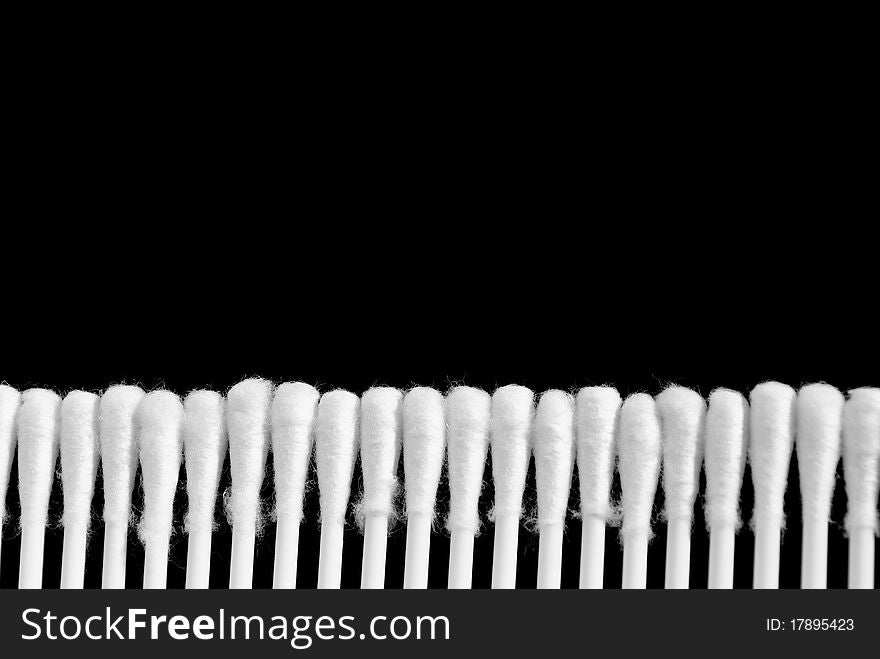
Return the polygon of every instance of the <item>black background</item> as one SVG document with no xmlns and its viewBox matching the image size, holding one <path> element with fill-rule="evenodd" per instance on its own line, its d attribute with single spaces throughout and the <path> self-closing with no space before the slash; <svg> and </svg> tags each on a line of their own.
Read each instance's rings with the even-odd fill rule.
<svg viewBox="0 0 880 659">
<path fill-rule="evenodd" d="M 821 379 L 845 389 L 879 383 L 874 299 L 850 287 L 767 285 L 759 279 L 737 286 L 693 287 L 696 277 L 658 271 L 631 290 L 611 272 L 586 266 L 557 279 L 534 261 L 484 274 L 471 255 L 435 254 L 403 232 L 399 249 L 424 254 L 430 278 L 404 266 L 395 274 L 386 274 L 382 258 L 354 267 L 341 251 L 323 250 L 317 264 L 305 258 L 309 243 L 291 232 L 278 240 L 290 241 L 285 260 L 242 259 L 250 244 L 214 253 L 178 278 L 168 276 L 164 260 L 181 261 L 172 242 L 153 254 L 155 272 L 126 268 L 122 257 L 106 273 L 83 276 L 78 269 L 51 286 L 34 281 L 15 288 L 1 328 L 4 349 L 1 378 L 15 387 L 48 386 L 63 394 L 75 388 L 98 391 L 112 383 L 137 383 L 147 389 L 166 387 L 181 394 L 198 387 L 224 390 L 244 377 L 259 375 L 275 381 L 302 380 L 327 390 L 339 386 L 360 393 L 372 385 L 448 387 L 459 382 L 491 390 L 503 384 L 521 383 L 537 391 L 612 383 L 625 395 L 642 390 L 654 394 L 672 382 L 696 388 L 706 396 L 718 385 L 746 392 L 759 381 L 775 378 L 795 386 Z M 799 586 L 800 535 L 797 463 L 793 456 L 786 501 L 788 524 L 781 552 L 781 587 Z M 298 587 L 315 586 L 319 538 L 316 483 L 308 494 L 300 542 Z M 829 541 L 829 588 L 846 586 L 845 492 L 839 477 Z M 0 585 L 16 586 L 18 554 L 16 475 L 13 465 L 4 530 Z M 59 480 L 53 493 L 45 556 L 44 586 L 57 587 L 60 581 L 61 497 Z M 183 587 L 187 538 L 180 530 L 186 491 L 180 485 L 168 578 L 168 587 Z M 691 587 L 706 587 L 709 548 L 699 497 L 693 536 Z M 231 534 L 224 520 L 214 536 L 211 587 L 227 586 Z M 342 587 L 359 586 L 362 539 L 353 525 L 346 532 Z M 253 586 L 271 587 L 275 528 L 269 523 L 258 546 Z M 474 588 L 490 586 L 493 533 L 489 522 L 476 542 Z M 574 518 L 567 525 L 562 586 L 577 587 L 580 525 Z M 388 538 L 387 587 L 402 586 L 405 528 L 400 524 Z M 538 538 L 523 528 L 517 586 L 535 586 Z M 445 530 L 432 535 L 430 587 L 445 588 L 449 541 Z M 737 540 L 735 587 L 751 587 L 753 536 L 746 525 Z M 666 527 L 658 521 L 649 554 L 648 587 L 663 587 Z M 89 548 L 85 587 L 100 586 L 103 528 L 96 513 Z M 621 554 L 616 529 L 609 529 L 606 550 L 606 587 L 620 586 Z M 141 585 L 143 550 L 132 534 L 128 563 L 127 586 Z M 751 476 L 747 469 L 741 498 L 746 521 L 752 508 Z M 487 481 L 480 510 L 484 515 L 492 503 L 491 481 Z M 441 484 L 438 509 L 443 516 L 449 503 L 445 484 Z M 531 469 L 526 505 L 534 506 L 534 473 Z M 93 505 L 97 514 L 103 505 L 99 481 Z M 263 487 L 267 506 L 271 507 L 271 477 Z M 577 509 L 577 482 L 575 478 L 570 508 Z M 221 489 L 229 485 L 228 460 Z M 332 229 L 345 233 L 345 223 L 334 223 Z M 352 491 L 361 487 L 357 468 Z M 134 506 L 141 502 L 138 484 Z"/>
</svg>

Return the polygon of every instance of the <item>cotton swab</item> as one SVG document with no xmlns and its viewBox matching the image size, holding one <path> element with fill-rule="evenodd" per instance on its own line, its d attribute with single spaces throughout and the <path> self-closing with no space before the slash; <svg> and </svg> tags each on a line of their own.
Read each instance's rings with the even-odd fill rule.
<svg viewBox="0 0 880 659">
<path fill-rule="evenodd" d="M 57 458 L 59 441 L 61 399 L 54 392 L 43 389 L 29 389 L 22 394 L 18 420 L 18 468 L 22 534 L 20 558 L 19 589 L 38 589 L 42 587 L 43 551 L 49 499 L 54 478 L 54 471 Z"/>
<path fill-rule="evenodd" d="M 703 428 L 706 406 L 704 398 L 690 389 L 674 386 L 666 389 L 656 397 L 656 407 L 660 421 L 663 452 L 663 482 L 667 528 L 665 589 L 685 589 L 689 588 L 690 564 L 690 546 L 694 504 L 699 488 L 699 478 L 703 455 Z"/>
<path fill-rule="evenodd" d="M 794 436 L 794 414 L 795 392 L 791 387 L 777 382 L 766 382 L 755 387 L 750 394 L 751 411 L 750 418 L 749 458 L 755 495 L 755 503 L 753 519 L 755 531 L 755 548 L 753 585 L 755 589 L 777 589 L 779 580 L 780 539 L 784 521 L 784 497 Z"/>
<path fill-rule="evenodd" d="M 444 460 L 446 437 L 444 397 L 436 390 L 424 387 L 418 387 L 411 390 L 403 397 L 403 456 L 405 479 L 405 493 L 407 516 L 407 532 L 404 574 L 404 589 L 426 589 L 428 584 L 430 539 L 435 509 L 436 494 Z"/>
<path fill-rule="evenodd" d="M 615 439 L 621 398 L 616 389 L 609 387 L 586 387 L 579 392 L 576 401 L 576 448 L 580 490 L 582 526 L 581 556 L 579 588 L 584 589 L 602 589 L 604 584 L 604 564 L 606 523 L 610 509 L 610 491 L 613 475 L 615 452 Z"/>
<path fill-rule="evenodd" d="M 351 482 L 358 448 L 360 399 L 355 395 L 342 389 L 325 393 L 320 399 L 316 420 L 315 449 L 321 513 L 321 532 L 317 588 L 322 589 L 339 589 L 341 585 L 344 525 L 350 494 Z"/>
<path fill-rule="evenodd" d="M 874 589 L 875 536 L 877 529 L 878 471 L 880 464 L 880 388 L 861 388 L 849 392 L 849 397 L 843 410 L 843 453 L 848 509 L 845 523 L 849 538 L 849 568 L 848 585 L 850 589 Z"/>
<path fill-rule="evenodd" d="M 530 389 L 516 385 L 508 385 L 497 390 L 492 396 L 490 442 L 492 461 L 492 470 L 495 493 L 494 513 L 495 531 L 492 582 L 492 589 L 515 589 L 516 577 L 519 527 L 522 513 L 522 502 L 531 451 L 531 440 L 534 418 L 534 394 Z"/>
<path fill-rule="evenodd" d="M 63 506 L 64 536 L 62 555 L 61 589 L 83 589 L 88 530 L 98 462 L 98 427 L 100 396 L 82 391 L 73 391 L 64 398 L 61 408 L 60 455 L 64 502 Z"/>
<path fill-rule="evenodd" d="M 276 390 L 271 409 L 272 444 L 276 497 L 276 513 L 277 519 L 273 587 L 277 589 L 294 589 L 296 584 L 299 533 L 307 474 L 313 446 L 314 424 L 319 395 L 315 388 L 305 383 L 283 383 Z"/>
<path fill-rule="evenodd" d="M 260 492 L 265 472 L 265 467 L 270 441 L 270 408 L 272 397 L 272 384 L 264 379 L 253 378 L 242 381 L 231 388 L 227 396 L 227 423 L 230 452 L 230 467 L 232 480 L 230 506 L 233 531 L 229 589 L 252 589 L 254 551 L 257 525 L 260 518 Z"/>
<path fill-rule="evenodd" d="M 796 403 L 797 416 L 795 445 L 798 459 L 803 519 L 802 570 L 802 589 L 825 589 L 827 585 L 827 560 L 828 528 L 837 467 L 840 457 L 841 433 L 841 418 L 844 400 L 839 390 L 827 384 L 814 384 L 803 387 L 799 392 Z"/>
<path fill-rule="evenodd" d="M 447 396 L 447 457 L 450 498 L 450 512 L 446 523 L 451 535 L 448 580 L 448 589 L 470 589 L 472 584 L 474 539 L 480 527 L 478 505 L 488 448 L 491 398 L 484 390 L 461 386 L 452 389 Z"/>
<path fill-rule="evenodd" d="M 706 499 L 705 512 L 710 535 L 708 588 L 713 589 L 733 589 L 735 536 L 740 524 L 739 500 L 744 471 L 748 441 L 749 408 L 746 400 L 740 393 L 725 389 L 717 389 L 711 394 L 706 419 L 705 442 Z"/>
<path fill-rule="evenodd" d="M 402 394 L 398 389 L 382 387 L 371 389 L 364 393 L 361 402 L 360 431 L 360 450 L 364 492 L 363 496 L 364 540 L 361 580 L 361 589 L 384 589 L 386 555 L 389 517 L 392 509 L 394 495 L 397 489 L 397 474 L 400 458 L 402 435 Z"/>
<path fill-rule="evenodd" d="M 191 392 L 184 401 L 184 421 L 183 432 L 188 508 L 185 518 L 185 527 L 189 535 L 185 584 L 187 589 L 205 589 L 209 588 L 212 535 L 214 524 L 215 505 L 222 467 L 228 446 L 225 403 L 223 397 L 216 392 L 200 390 Z"/>
<path fill-rule="evenodd" d="M 570 394 L 557 390 L 549 390 L 542 395 L 538 404 L 535 421 L 534 455 L 536 470 L 539 541 L 537 589 L 559 589 L 561 585 L 562 553 L 563 536 L 572 476 L 575 449 L 574 438 L 574 403 Z"/>
<path fill-rule="evenodd" d="M 661 433 L 654 400 L 648 394 L 634 394 L 626 399 L 621 407 L 618 445 L 619 457 L 619 470 L 622 492 L 623 522 L 622 533 L 624 548 L 622 587 L 626 589 L 646 589 L 648 541 L 651 535 L 651 516 L 659 474 L 661 454 Z"/>
<path fill-rule="evenodd" d="M 125 589 L 125 582 L 127 545 L 131 500 L 137 464 L 137 445 L 134 430 L 134 413 L 144 395 L 143 390 L 135 386 L 119 385 L 108 388 L 100 400 L 99 443 L 104 496 L 104 518 L 105 524 L 102 581 L 102 589 Z"/>
<path fill-rule="evenodd" d="M 169 545 L 173 522 L 173 504 L 181 464 L 183 444 L 182 430 L 184 409 L 179 397 L 172 392 L 161 390 L 148 393 L 141 402 L 136 413 L 136 423 L 144 496 L 144 510 L 139 533 L 145 546 L 143 589 L 166 589 Z"/>
<path fill-rule="evenodd" d="M 17 417 L 21 395 L 17 390 L 6 385 L 0 385 L 0 529 L 5 519 L 6 514 L 5 503 L 12 463 L 17 441 Z M 0 549 L 2 549 L 2 535 L 0 535 Z"/>
</svg>

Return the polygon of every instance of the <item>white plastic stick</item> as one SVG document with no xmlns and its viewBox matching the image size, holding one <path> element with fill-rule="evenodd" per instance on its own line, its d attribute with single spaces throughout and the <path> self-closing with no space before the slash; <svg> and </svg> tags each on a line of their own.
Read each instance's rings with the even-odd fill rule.
<svg viewBox="0 0 880 659">
<path fill-rule="evenodd" d="M 139 534 L 145 546 L 143 589 L 165 589 L 167 582 L 168 553 L 173 521 L 173 504 L 181 464 L 183 445 L 183 422 L 184 408 L 178 396 L 170 391 L 160 390 L 148 393 L 141 402 L 136 413 L 136 423 L 144 496 L 144 509 Z"/>
<path fill-rule="evenodd" d="M 618 445 L 619 453 L 619 470 L 622 490 L 623 524 L 622 531 L 624 550 L 622 585 L 624 589 L 642 589 L 646 588 L 648 540 L 651 534 L 651 516 L 660 468 L 661 450 L 661 431 L 653 398 L 646 394 L 634 394 L 626 399 L 621 408 Z"/>
<path fill-rule="evenodd" d="M 13 458 L 17 442 L 17 417 L 21 395 L 17 390 L 6 385 L 0 384 L 0 531 L 6 515 L 5 502 Z M 0 534 L 0 549 L 2 549 L 2 534 Z"/>
<path fill-rule="evenodd" d="M 344 526 L 349 501 L 354 465 L 358 448 L 360 399 L 355 395 L 342 389 L 324 393 L 319 402 L 316 420 L 315 449 L 321 512 L 321 533 L 317 588 L 324 589 L 339 589 L 341 584 Z"/>
<path fill-rule="evenodd" d="M 230 507 L 233 530 L 229 588 L 234 589 L 252 589 L 254 551 L 256 530 L 260 515 L 260 492 L 265 472 L 265 465 L 270 443 L 270 408 L 272 397 L 272 384 L 265 380 L 253 378 L 242 381 L 231 388 L 227 396 L 227 426 L 229 439 L 232 488 Z"/>
<path fill-rule="evenodd" d="M 406 393 L 403 402 L 403 454 L 407 516 L 407 536 L 404 575 L 404 589 L 427 589 L 431 530 L 433 522 L 435 502 L 445 454 L 446 432 L 444 398 L 437 390 L 419 386 Z"/>
<path fill-rule="evenodd" d="M 708 583 L 708 589 L 733 589 L 735 542 L 736 531 L 734 526 L 714 527 L 710 532 L 710 541 Z"/>
<path fill-rule="evenodd" d="M 397 488 L 397 474 L 400 458 L 402 435 L 402 393 L 395 388 L 371 388 L 362 396 L 360 423 L 360 449 L 364 491 L 363 495 L 364 541 L 361 580 L 361 589 L 384 589 L 388 526 L 393 504 L 393 497 Z"/>
<path fill-rule="evenodd" d="M 779 546 L 784 520 L 784 497 L 794 436 L 794 415 L 795 393 L 791 387 L 777 382 L 766 382 L 755 387 L 751 393 L 749 457 L 755 494 L 755 503 L 753 519 L 755 531 L 755 549 L 753 585 L 755 589 L 777 589 L 779 581 Z"/>
<path fill-rule="evenodd" d="M 187 478 L 187 511 L 185 521 L 187 531 L 189 535 L 186 574 L 186 589 L 205 589 L 209 587 L 212 534 L 214 523 L 215 505 L 222 467 L 228 445 L 225 402 L 221 395 L 212 391 L 193 391 L 185 398 L 183 436 L 186 474 Z"/>
<path fill-rule="evenodd" d="M 468 589 L 472 588 L 473 570 L 473 556 L 475 536 L 464 529 L 459 528 L 451 530 L 450 547 L 450 556 L 447 589 Z"/>
<path fill-rule="evenodd" d="M 516 582 L 519 524 L 522 512 L 522 502 L 530 456 L 534 415 L 534 394 L 530 389 L 516 385 L 509 385 L 496 390 L 492 397 L 490 443 L 492 459 L 492 471 L 495 490 L 495 502 L 494 506 L 495 528 L 492 582 L 492 589 L 515 589 Z"/>
<path fill-rule="evenodd" d="M 740 524 L 739 501 L 747 452 L 749 413 L 748 403 L 740 393 L 725 389 L 717 389 L 710 396 L 706 420 L 705 443 L 705 467 L 707 482 L 705 512 L 710 535 L 710 545 L 708 587 L 712 589 L 733 589 L 735 536 Z"/>
<path fill-rule="evenodd" d="M 210 581 L 210 561 L 212 542 L 212 531 L 204 529 L 194 530 L 190 529 L 188 533 L 186 579 L 185 584 L 186 589 L 208 589 Z"/>
<path fill-rule="evenodd" d="M 42 587 L 43 549 L 49 499 L 54 478 L 54 471 L 58 453 L 60 422 L 60 399 L 54 392 L 43 389 L 29 389 L 22 394 L 18 420 L 18 468 L 22 534 L 19 579 L 19 589 L 38 589 Z"/>
<path fill-rule="evenodd" d="M 276 512 L 277 520 L 273 588 L 280 589 L 292 589 L 296 587 L 299 528 L 302 518 L 303 499 L 308 469 L 313 447 L 314 425 L 319 394 L 315 388 L 305 383 L 285 383 L 277 388 L 271 408 L 272 440 L 276 495 Z"/>
<path fill-rule="evenodd" d="M 663 482 L 666 517 L 668 521 L 667 536 L 665 589 L 685 589 L 689 588 L 691 528 L 694 504 L 699 487 L 699 477 L 703 455 L 703 428 L 706 406 L 704 399 L 698 393 L 686 388 L 674 386 L 666 389 L 656 397 L 656 407 L 660 421 L 663 450 Z"/>
<path fill-rule="evenodd" d="M 87 536 L 98 461 L 98 448 L 97 444 L 100 398 L 95 394 L 82 391 L 73 391 L 64 398 L 61 409 L 60 449 L 64 505 L 63 511 L 64 525 L 64 536 L 62 556 L 61 589 L 82 589 L 84 582 Z"/>
<path fill-rule="evenodd" d="M 803 387 L 799 392 L 796 403 L 796 446 L 799 469 L 803 519 L 802 566 L 802 588 L 813 589 L 825 589 L 827 585 L 827 557 L 828 527 L 837 468 L 841 450 L 841 428 L 844 399 L 839 390 L 827 384 L 813 384 Z"/>
<path fill-rule="evenodd" d="M 364 522 L 364 542 L 361 584 L 361 589 L 384 589 L 385 578 L 388 526 L 388 515 L 381 513 L 366 514 Z"/>
<path fill-rule="evenodd" d="M 455 387 L 447 396 L 448 473 L 450 497 L 450 511 L 446 526 L 451 535 L 448 581 L 448 589 L 470 589 L 472 584 L 474 538 L 478 532 L 480 523 L 478 507 L 488 448 L 491 398 L 485 391 L 468 387 Z"/>
<path fill-rule="evenodd" d="M 610 508 L 609 496 L 613 474 L 615 453 L 615 438 L 621 399 L 616 389 L 609 387 L 586 387 L 579 392 L 576 401 L 576 449 L 580 488 L 582 527 L 580 574 L 580 589 L 602 589 L 604 584 L 604 567 L 606 522 Z"/>
<path fill-rule="evenodd" d="M 137 465 L 137 445 L 134 430 L 134 417 L 136 409 L 144 395 L 143 390 L 136 386 L 118 385 L 107 389 L 101 398 L 99 426 L 99 444 L 104 494 L 104 518 L 105 522 L 102 585 L 104 589 L 125 589 L 127 543 L 132 493 Z"/>
<path fill-rule="evenodd" d="M 535 459 L 538 514 L 538 524 L 540 532 L 537 583 L 537 589 L 559 589 L 561 585 L 562 553 L 563 534 L 570 490 L 575 450 L 574 435 L 574 402 L 570 394 L 557 390 L 550 390 L 541 396 L 536 412 L 534 454 Z"/>
<path fill-rule="evenodd" d="M 851 391 L 843 412 L 843 453 L 848 509 L 846 519 L 846 527 L 849 537 L 849 569 L 848 586 L 852 589 L 874 589 L 875 538 L 877 523 L 878 482 L 880 478 L 880 388 L 862 388 Z"/>
<path fill-rule="evenodd" d="M 426 589 L 428 585 L 430 539 L 433 517 L 423 512 L 410 512 L 407 516 L 407 527 L 404 575 L 404 589 Z"/>
</svg>

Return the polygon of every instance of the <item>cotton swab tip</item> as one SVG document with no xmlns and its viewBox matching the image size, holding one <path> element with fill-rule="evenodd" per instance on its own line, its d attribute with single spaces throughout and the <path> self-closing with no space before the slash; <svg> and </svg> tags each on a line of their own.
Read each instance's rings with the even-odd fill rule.
<svg viewBox="0 0 880 659">
<path fill-rule="evenodd" d="M 728 389 L 717 389 L 711 394 L 706 419 L 705 441 L 706 499 L 706 515 L 707 525 L 710 529 L 739 528 L 740 522 L 739 501 L 747 453 L 749 414 L 748 402 L 742 394 Z"/>
<path fill-rule="evenodd" d="M 402 435 L 402 413 L 403 395 L 398 389 L 382 387 L 368 389 L 364 394 L 361 401 L 360 434 L 361 438 L 360 453 L 364 484 L 363 513 L 365 517 L 378 516 L 388 517 L 392 514 L 393 498 L 397 489 L 397 474 L 401 451 Z"/>
<path fill-rule="evenodd" d="M 176 490 L 181 463 L 183 443 L 182 429 L 184 410 L 182 403 L 177 395 L 169 391 L 160 390 L 148 393 L 141 402 L 136 413 L 140 462 L 143 476 L 144 502 L 144 511 L 140 530 L 142 539 L 148 546 L 152 543 L 167 543 L 172 528 L 174 495 Z"/>
<path fill-rule="evenodd" d="M 800 480 L 802 507 L 804 519 L 826 524 L 829 519 L 837 465 L 840 455 L 841 433 L 841 416 L 845 400 L 839 390 L 827 384 L 814 384 L 803 387 L 798 394 L 796 402 L 796 447 Z"/>
<path fill-rule="evenodd" d="M 9 386 L 0 384 L 0 525 L 6 516 L 5 499 L 8 486 L 12 463 L 17 441 L 17 418 L 21 395 L 17 390 Z"/>
<path fill-rule="evenodd" d="M 623 521 L 622 533 L 624 537 L 630 536 L 648 539 L 651 533 L 651 515 L 659 476 L 661 453 L 661 430 L 653 398 L 646 394 L 633 394 L 624 401 L 620 414 L 620 426 L 618 443 L 620 476 L 622 493 Z"/>
<path fill-rule="evenodd" d="M 843 452 L 848 509 L 846 519 L 846 528 L 850 532 L 860 528 L 868 528 L 873 534 L 877 529 L 877 504 L 880 474 L 878 467 L 880 463 L 880 388 L 860 388 L 850 392 L 843 411 Z"/>
<path fill-rule="evenodd" d="M 751 393 L 749 457 L 755 494 L 754 518 L 756 523 L 762 521 L 780 528 L 784 522 L 783 503 L 794 437 L 794 407 L 796 395 L 792 387 L 776 382 L 766 382 L 755 387 Z"/>
</svg>

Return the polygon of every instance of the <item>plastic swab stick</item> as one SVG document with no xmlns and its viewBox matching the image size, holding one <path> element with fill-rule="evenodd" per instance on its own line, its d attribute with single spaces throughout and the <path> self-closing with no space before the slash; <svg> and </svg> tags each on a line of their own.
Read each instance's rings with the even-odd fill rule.
<svg viewBox="0 0 880 659">
<path fill-rule="evenodd" d="M 144 495 L 144 508 L 140 534 L 145 546 L 143 589 L 166 589 L 169 545 L 173 522 L 173 504 L 181 464 L 183 444 L 182 430 L 184 409 L 179 397 L 170 391 L 159 390 L 148 393 L 141 402 L 135 415 Z"/>
<path fill-rule="evenodd" d="M 286 383 L 279 386 L 276 390 L 271 409 L 272 446 L 276 495 L 276 513 L 277 519 L 273 587 L 277 589 L 292 589 L 296 587 L 299 529 L 302 518 L 303 498 L 313 446 L 314 424 L 319 395 L 315 388 L 305 383 Z"/>
<path fill-rule="evenodd" d="M 230 452 L 230 467 L 232 480 L 230 508 L 233 530 L 229 588 L 234 589 L 252 589 L 254 552 L 257 526 L 260 516 L 260 491 L 265 473 L 265 466 L 270 440 L 270 408 L 272 397 L 272 384 L 266 380 L 255 378 L 245 380 L 233 386 L 227 394 L 227 424 Z"/>
<path fill-rule="evenodd" d="M 651 535 L 651 516 L 659 474 L 661 454 L 661 433 L 654 400 L 648 394 L 634 394 L 626 399 L 621 407 L 618 445 L 620 474 L 622 493 L 623 521 L 622 533 L 624 548 L 622 587 L 626 589 L 646 589 L 648 541 Z"/>
<path fill-rule="evenodd" d="M 321 523 L 318 576 L 318 589 L 339 589 L 341 585 L 344 525 L 349 501 L 352 477 L 358 448 L 360 400 L 355 394 L 342 390 L 336 390 L 324 394 L 319 401 L 316 423 L 315 447 L 317 472 L 320 495 Z"/>
<path fill-rule="evenodd" d="M 395 388 L 373 388 L 364 393 L 361 403 L 360 430 L 361 445 L 360 450 L 364 492 L 363 496 L 364 542 L 361 581 L 361 589 L 384 589 L 388 525 L 397 486 L 397 474 L 400 458 L 402 435 L 402 393 Z"/>
<path fill-rule="evenodd" d="M 59 442 L 61 400 L 54 392 L 43 389 L 29 389 L 22 394 L 18 420 L 18 466 L 22 532 L 19 579 L 19 589 L 38 589 L 42 587 L 43 558 L 45 531 L 48 514 L 48 504 L 53 482 Z"/>
<path fill-rule="evenodd" d="M 686 388 L 674 386 L 666 389 L 656 397 L 656 407 L 660 419 L 663 450 L 663 482 L 667 528 L 665 589 L 689 589 L 690 561 L 690 546 L 694 504 L 699 487 L 699 478 L 703 455 L 703 429 L 706 406 L 704 399 L 698 393 Z"/>
<path fill-rule="evenodd" d="M 575 449 L 574 438 L 574 402 L 570 394 L 557 390 L 549 390 L 542 395 L 538 404 L 535 420 L 534 456 L 536 468 L 537 503 L 538 509 L 539 547 L 537 589 L 559 589 L 561 585 L 562 553 L 563 536 L 572 476 Z"/>
<path fill-rule="evenodd" d="M 755 589 L 777 589 L 779 581 L 779 564 L 781 531 L 784 524 L 784 497 L 794 435 L 794 414 L 795 392 L 791 387 L 777 382 L 766 382 L 755 387 L 751 393 L 749 457 L 755 494 L 755 504 L 753 517 L 755 532 L 755 549 L 753 585 Z"/>
<path fill-rule="evenodd" d="M 102 589 L 125 589 L 126 560 L 131 501 L 137 463 L 137 446 L 134 431 L 134 414 L 145 393 L 137 386 L 118 385 L 108 388 L 101 398 L 99 426 L 99 443 L 104 495 L 104 513 L 105 529 L 102 578 Z"/>
<path fill-rule="evenodd" d="M 418 387 L 407 392 L 403 401 L 403 454 L 407 519 L 407 530 L 404 578 L 404 589 L 426 589 L 428 584 L 430 537 L 434 516 L 437 490 L 444 460 L 446 439 L 445 408 L 443 396 L 432 388 Z"/>
<path fill-rule="evenodd" d="M 0 531 L 6 516 L 5 502 L 11 470 L 12 463 L 17 441 L 17 417 L 21 395 L 17 390 L 6 385 L 0 385 Z M 0 534 L 0 549 L 2 549 L 2 534 Z"/>
<path fill-rule="evenodd" d="M 100 396 L 82 391 L 73 391 L 64 398 L 61 409 L 60 453 L 64 504 L 63 505 L 64 535 L 62 555 L 61 589 L 83 589 L 84 577 L 88 530 L 98 462 L 98 424 L 100 404 Z"/>
<path fill-rule="evenodd" d="M 479 530 L 479 502 L 488 448 L 491 398 L 485 391 L 469 387 L 456 387 L 447 396 L 447 459 L 450 496 L 450 511 L 446 526 L 451 535 L 448 580 L 448 589 L 470 589 L 472 584 L 474 539 Z"/>
<path fill-rule="evenodd" d="M 860 388 L 850 392 L 843 413 L 843 453 L 848 509 L 845 523 L 849 539 L 849 568 L 848 585 L 850 589 L 874 589 L 875 538 L 877 523 L 878 478 L 880 474 L 880 388 Z"/>
<path fill-rule="evenodd" d="M 739 504 L 748 444 L 749 407 L 745 397 L 740 393 L 725 389 L 717 389 L 711 394 L 706 418 L 705 441 L 705 470 L 707 479 L 705 513 L 710 536 L 708 588 L 713 589 L 733 589 L 735 536 L 740 524 Z"/>
<path fill-rule="evenodd" d="M 828 530 L 837 466 L 840 459 L 841 439 L 841 421 L 844 399 L 839 390 L 827 384 L 813 384 L 801 388 L 796 401 L 797 416 L 795 445 L 798 460 L 803 517 L 802 570 L 801 587 L 807 589 L 825 589 L 827 585 L 827 556 Z"/>
<path fill-rule="evenodd" d="M 183 433 L 188 507 L 185 519 L 186 530 L 189 534 L 186 573 L 186 589 L 208 589 L 210 580 L 210 562 L 216 500 L 222 467 L 228 446 L 226 427 L 225 401 L 221 395 L 214 391 L 192 391 L 184 401 L 184 420 Z"/>
<path fill-rule="evenodd" d="M 516 385 L 509 385 L 496 390 L 492 397 L 491 412 L 490 447 L 492 458 L 492 470 L 495 493 L 494 515 L 495 527 L 492 584 L 492 589 L 514 589 L 516 585 L 518 538 L 523 496 L 531 451 L 531 443 L 534 418 L 534 394 L 530 389 Z"/>
<path fill-rule="evenodd" d="M 606 524 L 610 509 L 610 491 L 613 475 L 615 452 L 615 439 L 621 398 L 616 389 L 609 387 L 590 387 L 581 389 L 576 400 L 576 448 L 580 490 L 582 525 L 582 535 L 579 585 L 581 589 L 602 589 L 604 584 L 604 567 Z"/>
</svg>

